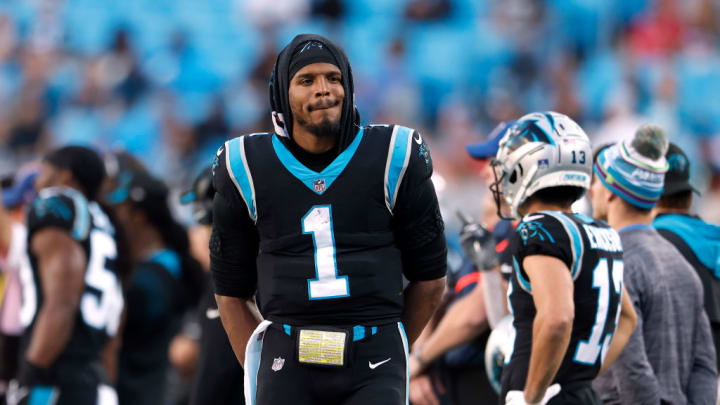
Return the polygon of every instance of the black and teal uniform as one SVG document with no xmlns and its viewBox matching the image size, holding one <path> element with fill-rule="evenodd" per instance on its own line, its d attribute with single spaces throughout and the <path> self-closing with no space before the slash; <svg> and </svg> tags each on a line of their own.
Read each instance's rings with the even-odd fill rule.
<svg viewBox="0 0 720 405">
<path fill-rule="evenodd" d="M 428 147 L 416 130 L 396 125 L 378 125 L 359 128 L 348 146 L 338 154 L 334 149 L 321 155 L 304 151 L 288 138 L 269 133 L 248 135 L 229 141 L 218 153 L 213 169 L 216 194 L 213 214 L 214 226 L 211 242 L 212 269 L 216 294 L 244 298 L 255 296 L 262 316 L 276 325 L 265 333 L 257 378 L 258 404 L 312 403 L 331 398 L 338 403 L 404 403 L 406 398 L 406 365 L 407 343 L 399 323 L 403 309 L 403 274 L 410 282 L 439 279 L 445 275 L 447 251 L 437 199 L 431 180 L 432 164 Z M 336 375 L 343 384 L 332 386 L 325 370 L 301 365 L 292 356 L 297 326 L 335 327 L 347 330 L 353 338 L 350 368 Z M 281 373 L 270 370 L 276 357 L 284 360 Z M 392 359 L 375 370 L 368 365 L 388 359 Z"/>
<path fill-rule="evenodd" d="M 136 265 L 126 293 L 127 311 L 119 358 L 117 387 L 120 405 L 161 404 L 164 398 L 169 367 L 168 350 L 172 338 L 178 333 L 184 309 L 183 290 L 181 283 L 182 273 L 181 259 L 177 253 L 168 249 L 162 249 L 154 252 Z"/>
<path fill-rule="evenodd" d="M 566 264 L 574 283 L 573 293 L 575 313 L 568 350 L 552 382 L 561 384 L 561 394 L 551 400 L 548 404 L 573 403 L 573 398 L 584 398 L 580 401 L 596 401 L 590 383 L 598 374 L 616 328 L 620 312 L 623 274 L 622 247 L 619 235 L 605 223 L 583 215 L 552 211 L 542 211 L 527 215 L 517 227 L 509 245 L 511 250 L 513 271 L 508 293 L 509 309 L 513 313 L 516 336 L 512 353 L 507 358 L 502 374 L 502 399 L 508 391 L 524 389 L 529 368 L 533 337 L 532 333 L 536 310 L 532 295 L 532 285 L 523 266 L 523 259 L 533 255 L 553 256 Z"/>
<path fill-rule="evenodd" d="M 43 189 L 30 207 L 27 218 L 28 234 L 28 264 L 20 268 L 19 274 L 22 287 L 22 303 L 20 319 L 26 329 L 23 335 L 21 353 L 25 353 L 31 339 L 38 312 L 42 306 L 44 298 L 38 260 L 31 249 L 33 236 L 43 229 L 54 228 L 68 232 L 82 248 L 87 260 L 85 279 L 86 286 L 78 306 L 71 336 L 60 355 L 46 372 L 42 386 L 32 384 L 30 395 L 25 399 L 31 404 L 45 404 L 52 400 L 58 405 L 72 404 L 95 405 L 101 395 L 115 395 L 111 391 L 101 357 L 106 344 L 117 332 L 124 304 L 121 284 L 117 270 L 117 246 L 114 227 L 106 214 L 96 202 L 87 200 L 79 191 L 65 187 Z"/>
</svg>

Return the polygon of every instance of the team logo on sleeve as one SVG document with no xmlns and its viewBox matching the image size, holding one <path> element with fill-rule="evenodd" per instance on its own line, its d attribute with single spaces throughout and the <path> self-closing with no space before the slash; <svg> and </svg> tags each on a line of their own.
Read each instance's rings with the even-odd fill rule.
<svg viewBox="0 0 720 405">
<path fill-rule="evenodd" d="M 325 191 L 326 187 L 326 183 L 325 179 L 317 179 L 312 182 L 314 190 L 317 193 L 322 193 Z"/>
<path fill-rule="evenodd" d="M 213 159 L 212 167 L 211 168 L 212 176 L 215 176 L 215 173 L 216 169 L 219 165 L 219 157 L 222 153 L 224 150 L 224 145 L 218 149 L 218 150 L 216 154 Z"/>
<path fill-rule="evenodd" d="M 420 146 L 418 152 L 419 156 L 425 161 L 427 167 L 430 163 L 430 153 L 426 143 L 423 140 L 423 142 Z"/>
<path fill-rule="evenodd" d="M 280 357 L 278 358 L 274 358 L 273 363 L 271 369 L 276 372 L 281 370 L 283 368 L 285 361 L 286 360 Z"/>
<path fill-rule="evenodd" d="M 413 141 L 419 145 L 418 150 L 418 156 L 425 161 L 427 169 L 429 168 L 431 160 L 430 151 L 428 146 L 424 139 L 421 136 L 419 132 L 415 131 L 415 135 L 418 137 L 413 136 Z"/>
<path fill-rule="evenodd" d="M 518 226 L 516 231 L 520 234 L 523 244 L 527 244 L 528 239 L 538 238 L 542 241 L 548 241 L 554 243 L 554 239 L 551 235 L 543 226 L 540 222 L 534 221 L 530 221 L 528 222 L 524 222 L 519 225 Z"/>
<path fill-rule="evenodd" d="M 51 197 L 49 198 L 39 198 L 35 200 L 33 207 L 35 211 L 37 218 L 42 218 L 49 215 L 59 219 L 70 220 L 72 216 L 72 210 L 60 197 Z"/>
</svg>

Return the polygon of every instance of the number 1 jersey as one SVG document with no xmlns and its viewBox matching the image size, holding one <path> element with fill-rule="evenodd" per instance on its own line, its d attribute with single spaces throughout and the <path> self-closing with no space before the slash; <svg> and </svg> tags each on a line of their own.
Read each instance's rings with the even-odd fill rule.
<svg viewBox="0 0 720 405">
<path fill-rule="evenodd" d="M 249 232 L 257 232 L 258 247 L 252 268 L 237 269 L 246 274 L 247 291 L 251 296 L 257 282 L 257 302 L 263 316 L 276 322 L 306 325 L 375 325 L 399 320 L 403 304 L 403 273 L 411 281 L 440 278 L 445 274 L 446 250 L 443 239 L 432 251 L 436 265 L 416 265 L 409 253 L 442 237 L 443 227 L 434 190 L 430 181 L 432 166 L 428 149 L 420 134 L 410 128 L 383 125 L 362 127 L 351 144 L 320 171 L 310 170 L 291 151 L 293 146 L 275 134 L 248 135 L 228 141 L 217 155 L 214 177 L 216 189 L 225 199 L 234 200 L 233 209 L 251 223 Z"/>
<path fill-rule="evenodd" d="M 566 263 L 574 283 L 574 299 L 575 313 L 569 346 L 553 382 L 561 385 L 576 382 L 591 381 L 598 374 L 616 328 L 620 312 L 623 274 L 622 249 L 619 234 L 605 223 L 580 214 L 572 214 L 555 211 L 540 211 L 526 216 L 516 229 L 510 243 L 513 271 L 508 293 L 509 308 L 514 317 L 515 339 L 512 353 L 507 360 L 502 375 L 502 389 L 503 397 L 509 390 L 524 390 L 530 361 L 533 325 L 536 313 L 530 280 L 523 266 L 523 258 L 534 255 L 554 256 Z"/>
</svg>

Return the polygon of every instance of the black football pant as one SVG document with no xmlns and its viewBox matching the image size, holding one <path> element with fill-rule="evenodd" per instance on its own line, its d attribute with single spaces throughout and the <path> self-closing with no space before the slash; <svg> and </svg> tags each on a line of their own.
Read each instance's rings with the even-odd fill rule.
<svg viewBox="0 0 720 405">
<path fill-rule="evenodd" d="M 294 329 L 288 334 L 275 324 L 266 330 L 263 340 L 257 378 L 256 405 L 407 405 L 408 376 L 407 371 L 407 343 L 402 326 L 398 323 L 378 326 L 375 334 L 367 334 L 364 338 L 356 340 L 350 338 L 345 367 L 335 367 L 300 364 L 297 359 L 297 334 Z M 353 329 L 349 329 L 350 337 Z"/>
<path fill-rule="evenodd" d="M 12 405 L 118 405 L 118 400 L 114 389 L 106 385 L 95 386 L 79 385 L 58 387 L 44 386 L 22 387 L 19 392 L 12 393 L 8 392 L 8 399 L 7 404 Z"/>
</svg>

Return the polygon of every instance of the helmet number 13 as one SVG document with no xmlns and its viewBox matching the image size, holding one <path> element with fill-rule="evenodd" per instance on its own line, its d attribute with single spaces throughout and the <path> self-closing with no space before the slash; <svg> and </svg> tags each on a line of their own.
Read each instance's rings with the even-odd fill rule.
<svg viewBox="0 0 720 405">
<path fill-rule="evenodd" d="M 349 284 L 347 276 L 338 276 L 335 242 L 334 238 L 331 205 L 315 205 L 303 217 L 301 221 L 303 234 L 311 234 L 313 238 L 314 252 L 314 258 L 316 277 L 308 280 L 308 295 L 310 300 L 349 297 Z"/>
<path fill-rule="evenodd" d="M 586 155 L 585 151 L 581 151 L 577 152 L 576 151 L 572 151 L 572 162 L 570 162 L 574 164 L 578 163 L 581 164 L 585 164 L 586 160 Z"/>
</svg>

